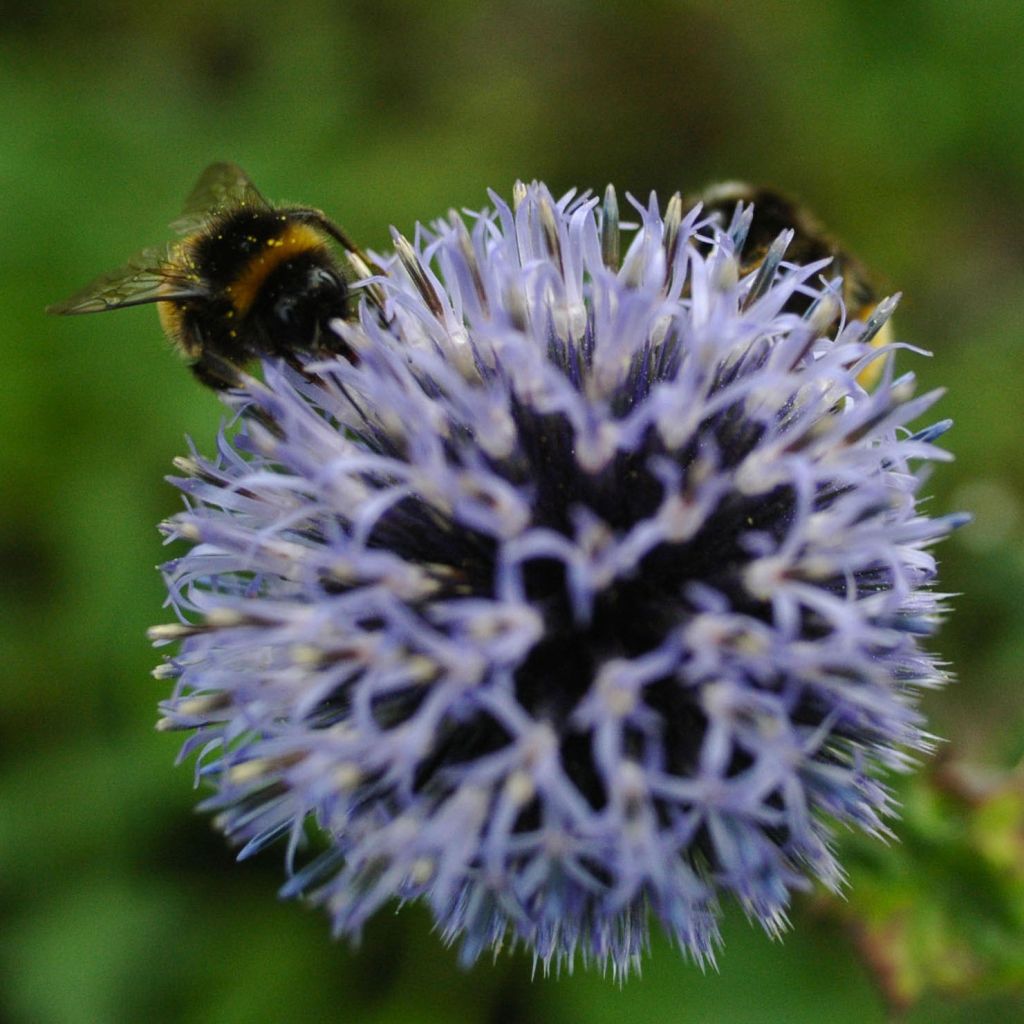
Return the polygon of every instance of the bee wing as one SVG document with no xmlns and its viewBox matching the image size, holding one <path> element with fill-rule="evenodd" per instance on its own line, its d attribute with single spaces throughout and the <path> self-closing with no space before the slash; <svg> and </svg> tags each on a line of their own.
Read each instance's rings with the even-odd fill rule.
<svg viewBox="0 0 1024 1024">
<path fill-rule="evenodd" d="M 270 205 L 238 165 L 228 162 L 216 162 L 205 169 L 185 202 L 182 213 L 171 225 L 172 229 L 182 234 L 190 234 L 203 227 L 211 215 L 221 210 L 250 205 L 266 208 Z"/>
<path fill-rule="evenodd" d="M 48 307 L 46 312 L 64 315 L 90 313 L 159 301 L 201 297 L 206 293 L 200 281 L 173 269 L 173 247 L 163 246 L 143 250 L 121 267 L 102 275 L 67 299 Z"/>
</svg>

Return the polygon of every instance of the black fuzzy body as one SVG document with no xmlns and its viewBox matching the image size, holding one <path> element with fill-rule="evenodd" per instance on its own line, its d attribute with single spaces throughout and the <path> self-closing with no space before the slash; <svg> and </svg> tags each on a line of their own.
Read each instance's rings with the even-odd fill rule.
<svg viewBox="0 0 1024 1024">
<path fill-rule="evenodd" d="M 332 319 L 346 317 L 349 289 L 312 211 L 265 208 L 244 208 L 223 213 L 183 243 L 178 256 L 186 272 L 205 286 L 203 296 L 162 303 L 162 320 L 169 335 L 193 361 L 192 370 L 202 382 L 219 389 L 237 383 L 236 367 L 260 356 L 288 357 L 304 352 L 332 352 L 348 356 L 350 351 L 327 326 Z"/>
</svg>

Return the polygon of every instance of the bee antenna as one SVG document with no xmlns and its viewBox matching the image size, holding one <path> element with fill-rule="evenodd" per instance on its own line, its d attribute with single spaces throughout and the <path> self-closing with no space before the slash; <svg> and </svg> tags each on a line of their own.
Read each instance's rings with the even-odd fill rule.
<svg viewBox="0 0 1024 1024">
<path fill-rule="evenodd" d="M 359 257 L 368 263 L 368 259 L 358 246 L 346 234 L 339 226 L 330 220 L 319 210 L 309 208 L 289 210 L 289 214 L 301 220 L 313 223 L 319 227 L 349 252 Z"/>
</svg>

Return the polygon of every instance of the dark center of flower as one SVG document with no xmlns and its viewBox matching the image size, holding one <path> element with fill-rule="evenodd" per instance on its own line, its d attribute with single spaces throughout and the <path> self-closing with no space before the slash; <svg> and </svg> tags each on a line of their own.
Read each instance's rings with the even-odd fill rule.
<svg viewBox="0 0 1024 1024">
<path fill-rule="evenodd" d="M 526 598 L 543 615 L 544 633 L 514 674 L 516 700 L 534 720 L 549 723 L 559 737 L 565 771 L 591 806 L 601 808 L 607 796 L 593 761 L 590 735 L 573 727 L 570 720 L 603 665 L 615 659 L 634 659 L 653 650 L 696 613 L 686 593 L 689 583 L 703 583 L 723 593 L 734 609 L 767 622 L 770 608 L 752 599 L 739 576 L 751 558 L 743 539 L 755 531 L 781 543 L 793 513 L 794 497 L 791 487 L 780 487 L 767 495 L 745 497 L 731 490 L 710 514 L 696 535 L 685 543 L 661 544 L 649 551 L 629 578 L 617 578 L 594 594 L 589 616 L 583 619 L 574 611 L 565 563 L 553 558 L 536 558 L 522 564 Z M 519 444 L 511 457 L 489 468 L 510 482 L 531 488 L 534 525 L 574 538 L 573 510 L 584 509 L 618 536 L 654 514 L 663 498 L 664 485 L 651 471 L 652 458 L 670 458 L 681 469 L 683 485 L 701 449 L 713 445 L 723 471 L 742 461 L 764 430 L 731 408 L 705 423 L 695 439 L 681 451 L 669 452 L 653 430 L 635 451 L 621 452 L 598 474 L 580 471 L 573 449 L 574 432 L 564 418 L 519 406 L 514 410 Z M 492 538 L 444 520 L 420 502 L 408 498 L 380 519 L 369 543 L 414 563 L 449 566 L 460 596 L 492 597 L 499 549 Z M 684 688 L 677 672 L 644 687 L 644 702 L 660 719 L 669 773 L 692 778 L 707 724 L 697 688 Z M 486 714 L 449 724 L 418 772 L 418 785 L 428 788 L 443 769 L 501 748 L 510 740 L 505 730 Z M 412 716 L 424 698 L 422 689 L 390 696 L 377 707 L 378 719 L 396 725 Z M 626 729 L 627 752 L 640 758 L 643 737 Z M 740 771 L 750 760 L 737 753 L 731 771 Z"/>
</svg>

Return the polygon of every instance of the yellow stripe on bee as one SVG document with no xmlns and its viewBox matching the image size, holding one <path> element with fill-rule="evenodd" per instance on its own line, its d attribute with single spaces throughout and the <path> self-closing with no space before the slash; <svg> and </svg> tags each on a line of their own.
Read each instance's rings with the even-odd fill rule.
<svg viewBox="0 0 1024 1024">
<path fill-rule="evenodd" d="M 260 251 L 254 255 L 235 280 L 226 290 L 237 314 L 242 317 L 249 311 L 256 299 L 265 280 L 276 268 L 289 259 L 312 250 L 325 247 L 323 235 L 314 227 L 300 222 L 287 223 L 281 234 L 266 241 Z"/>
<path fill-rule="evenodd" d="M 167 337 L 187 355 L 191 356 L 197 354 L 194 350 L 195 346 L 190 344 L 183 329 L 182 322 L 182 308 L 179 303 L 171 301 L 157 302 L 157 310 L 161 327 Z"/>
<path fill-rule="evenodd" d="M 877 382 L 881 374 L 887 358 L 880 356 L 867 365 L 857 376 L 858 383 L 866 390 L 870 390 Z M 870 343 L 871 347 L 878 348 L 891 343 L 893 336 L 891 321 L 886 321 Z"/>
<path fill-rule="evenodd" d="M 170 341 L 190 358 L 199 355 L 199 347 L 195 340 L 190 338 L 183 324 L 183 307 L 178 301 L 157 301 L 157 312 L 162 329 Z M 189 254 L 185 241 L 177 245 L 171 250 L 162 270 L 167 276 L 160 289 L 160 293 L 172 293 L 179 288 L 182 281 L 187 280 L 200 287 L 202 281 Z"/>
</svg>

